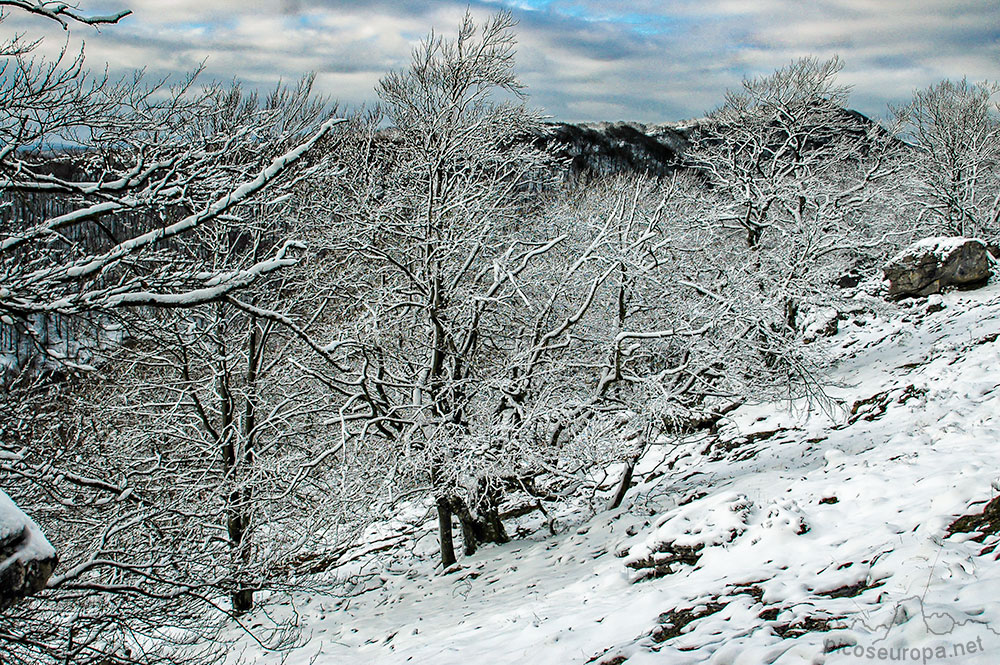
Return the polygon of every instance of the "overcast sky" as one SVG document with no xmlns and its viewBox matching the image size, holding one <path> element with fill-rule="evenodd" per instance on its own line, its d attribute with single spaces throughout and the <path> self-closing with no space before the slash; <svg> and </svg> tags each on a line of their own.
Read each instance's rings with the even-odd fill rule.
<svg viewBox="0 0 1000 665">
<path fill-rule="evenodd" d="M 90 67 L 109 65 L 113 71 L 144 66 L 153 74 L 190 70 L 205 59 L 211 78 L 240 80 L 264 88 L 314 70 L 319 89 L 350 108 L 372 101 L 375 82 L 389 69 L 406 67 L 412 47 L 433 28 L 443 35 L 453 35 L 467 6 L 479 18 L 505 7 L 518 19 L 518 71 L 530 94 L 530 104 L 561 121 L 609 120 L 670 121 L 700 116 L 720 103 L 727 87 L 738 86 L 741 78 L 768 73 L 801 55 L 840 56 L 846 64 L 840 81 L 854 86 L 850 105 L 870 115 L 884 115 L 887 103 L 904 101 L 915 87 L 923 87 L 943 78 L 1000 79 L 1000 0 L 613 0 L 477 0 L 470 3 L 443 0 L 80 0 L 80 6 L 97 13 L 126 8 L 135 11 L 118 25 L 96 30 L 76 26 L 72 39 L 84 38 Z M 50 50 L 66 41 L 60 30 L 37 18 L 10 17 L 0 28 L 8 33 L 15 29 L 51 35 L 43 48 Z"/>
</svg>

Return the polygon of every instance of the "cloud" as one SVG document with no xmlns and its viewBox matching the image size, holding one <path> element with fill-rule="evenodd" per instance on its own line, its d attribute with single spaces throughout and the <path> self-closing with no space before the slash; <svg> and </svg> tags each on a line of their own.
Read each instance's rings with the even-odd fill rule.
<svg viewBox="0 0 1000 665">
<path fill-rule="evenodd" d="M 754 0 L 601 1 L 597 0 L 473 0 L 471 5 L 451 0 L 97 0 L 83 5 L 98 14 L 128 6 L 135 15 L 99 31 L 77 27 L 71 39 L 86 38 L 88 58 L 93 67 L 107 61 L 114 72 L 144 66 L 155 76 L 192 69 L 206 59 L 209 76 L 223 80 L 238 77 L 255 86 L 268 87 L 315 70 L 320 91 L 354 107 L 373 100 L 375 84 L 386 71 L 406 66 L 412 48 L 432 29 L 446 36 L 453 32 L 468 5 L 478 18 L 505 7 L 519 19 L 518 70 L 530 90 L 532 104 L 561 120 L 631 119 L 661 121 L 700 115 L 720 103 L 726 89 L 737 86 L 742 78 L 766 74 L 802 55 L 839 56 L 847 63 L 841 79 L 853 86 L 852 105 L 869 114 L 883 114 L 887 103 L 903 102 L 913 90 L 946 77 L 990 78 L 1000 69 L 1000 7 L 995 2 L 922 0 Z M 11 16 L 0 28 L 48 34 L 45 51 L 52 54 L 66 42 L 62 30 L 39 19 Z"/>
</svg>

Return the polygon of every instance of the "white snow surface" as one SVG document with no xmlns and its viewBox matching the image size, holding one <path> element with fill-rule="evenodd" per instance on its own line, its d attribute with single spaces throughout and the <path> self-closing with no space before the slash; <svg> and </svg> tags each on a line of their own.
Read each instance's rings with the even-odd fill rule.
<svg viewBox="0 0 1000 665">
<path fill-rule="evenodd" d="M 6 493 L 0 490 L 0 540 L 4 540 L 12 535 L 25 534 L 14 553 L 4 559 L 0 560 L 0 573 L 16 562 L 25 563 L 29 561 L 47 559 L 55 556 L 56 552 L 52 546 L 47 540 L 38 525 L 20 509 Z"/>
<path fill-rule="evenodd" d="M 733 413 L 717 435 L 701 434 L 681 443 L 654 447 L 637 470 L 637 481 L 621 509 L 606 511 L 582 498 L 560 507 L 553 536 L 536 513 L 508 526 L 524 532 L 507 545 L 483 547 L 475 556 L 460 558 L 461 570 L 442 576 L 435 570 L 435 524 L 426 502 L 372 530 L 367 547 L 410 524 L 401 546 L 364 555 L 333 573 L 353 592 L 348 596 L 272 596 L 248 624 L 266 628 L 271 618 L 297 617 L 303 645 L 289 652 L 267 652 L 247 637 L 233 653 L 232 662 L 372 664 L 557 664 L 584 663 L 757 665 L 761 664 L 895 662 L 1000 663 L 1000 564 L 990 550 L 996 535 L 975 543 L 972 534 L 946 535 L 956 517 L 981 512 L 1000 485 L 1000 287 L 992 285 L 976 291 L 944 294 L 944 310 L 930 313 L 920 301 L 890 306 L 889 314 L 852 315 L 835 337 L 821 341 L 833 359 L 821 378 L 832 401 L 827 409 L 805 409 L 803 404 L 752 404 Z M 702 548 L 696 564 L 673 563 L 669 575 L 645 580 L 625 564 L 669 549 L 667 544 Z M 652 639 L 662 613 L 687 611 L 696 618 L 663 642 Z"/>
<path fill-rule="evenodd" d="M 969 242 L 976 242 L 986 245 L 982 240 L 975 238 L 939 236 L 922 239 L 910 245 L 890 260 L 890 263 L 898 263 L 909 257 L 934 254 L 939 261 L 943 261 L 957 249 Z"/>
</svg>

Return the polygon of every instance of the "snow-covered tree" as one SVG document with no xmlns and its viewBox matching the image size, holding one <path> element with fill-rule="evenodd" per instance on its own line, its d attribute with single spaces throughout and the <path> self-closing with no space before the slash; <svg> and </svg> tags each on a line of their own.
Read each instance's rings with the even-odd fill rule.
<svg viewBox="0 0 1000 665">
<path fill-rule="evenodd" d="M 1000 85 L 989 81 L 970 83 L 964 78 L 960 81 L 944 80 L 925 89 L 915 91 L 911 103 L 895 110 L 906 138 L 916 147 L 911 164 L 916 175 L 921 207 L 931 218 L 931 224 L 946 233 L 984 237 L 992 241 L 1000 231 L 1000 98 Z"/>
<path fill-rule="evenodd" d="M 699 193 L 705 197 L 706 220 L 745 238 L 747 278 L 758 280 L 765 295 L 783 300 L 786 308 L 785 328 L 795 330 L 801 301 L 817 297 L 845 266 L 835 260 L 866 248 L 879 247 L 898 232 L 899 221 L 886 201 L 892 176 L 902 172 L 898 143 L 885 128 L 846 108 L 849 90 L 835 79 L 843 64 L 837 59 L 802 58 L 768 76 L 746 80 L 740 90 L 727 92 L 726 100 L 695 133 L 688 163 L 704 174 L 708 186 Z"/>
<path fill-rule="evenodd" d="M 725 411 L 744 401 L 806 392 L 811 364 L 792 337 L 779 333 L 784 314 L 781 301 L 761 297 L 757 284 L 742 273 L 745 250 L 726 229 L 708 222 L 697 192 L 703 186 L 697 177 L 679 173 L 670 179 L 618 176 L 592 181 L 584 189 L 571 189 L 548 206 L 542 222 L 563 233 L 567 240 L 522 279 L 522 290 L 535 305 L 525 310 L 520 328 L 534 333 L 520 336 L 521 351 L 506 390 L 510 420 L 521 425 L 519 437 L 542 439 L 546 445 L 523 446 L 535 468 L 595 486 L 610 463 L 626 463 L 611 505 L 619 505 L 628 489 L 635 463 L 651 444 L 679 436 L 717 421 Z"/>
<path fill-rule="evenodd" d="M 415 50 L 410 68 L 384 77 L 377 90 L 383 106 L 368 123 L 360 123 L 353 152 L 344 154 L 334 185 L 316 185 L 310 199 L 326 241 L 325 254 L 333 265 L 326 274 L 340 304 L 341 340 L 333 347 L 337 363 L 351 370 L 335 379 L 345 401 L 342 419 L 345 445 L 365 447 L 374 438 L 398 449 L 400 459 L 421 461 L 409 467 L 417 476 L 425 474 L 436 496 L 440 518 L 442 564 L 448 568 L 455 560 L 451 534 L 452 514 L 459 513 L 468 536 L 475 528 L 480 539 L 501 540 L 507 538 L 496 516 L 496 498 L 486 481 L 510 460 L 506 452 L 487 454 L 484 445 L 491 439 L 492 417 L 482 399 L 481 384 L 495 372 L 495 358 L 505 350 L 499 340 L 512 332 L 504 329 L 500 314 L 518 297 L 519 275 L 554 243 L 519 232 L 521 220 L 531 213 L 536 187 L 547 178 L 547 156 L 524 139 L 540 129 L 540 119 L 521 104 L 522 87 L 513 72 L 514 40 L 511 15 L 503 13 L 478 27 L 467 14 L 454 41 L 432 35 Z M 466 549 L 474 549 L 478 542 L 466 540 Z"/>
<path fill-rule="evenodd" d="M 315 424 L 308 403 L 288 396 L 297 389 L 273 379 L 289 341 L 272 332 L 273 325 L 303 332 L 290 322 L 251 314 L 232 296 L 297 263 L 301 245 L 279 211 L 291 188 L 314 169 L 316 149 L 341 121 L 311 95 L 311 78 L 263 97 L 234 85 L 198 85 L 199 71 L 176 84 L 147 83 L 140 74 L 117 80 L 87 72 L 81 54 L 47 61 L 33 54 L 34 42 L 17 37 L 0 46 L 0 319 L 5 341 L 0 457 L 0 476 L 8 492 L 43 525 L 51 525 L 62 563 L 40 598 L 6 612 L 0 634 L 6 662 L 146 662 L 217 657 L 212 626 L 202 610 L 230 594 L 236 612 L 248 610 L 254 583 L 268 574 L 252 566 L 275 566 L 286 541 L 276 537 L 254 559 L 247 555 L 250 532 L 271 517 L 282 493 L 306 492 L 321 464 L 296 445 L 278 446 L 267 439 L 288 422 L 290 441 Z M 66 3 L 8 1 L 0 5 L 72 26 L 116 23 L 127 11 L 99 17 Z M 106 381 L 102 372 L 73 376 L 102 364 L 121 384 Z M 20 360 L 25 348 L 43 360 L 29 367 Z M 246 498 L 259 486 L 269 508 Z M 207 389 L 218 399 L 199 414 Z M 52 318 L 64 323 L 53 341 Z M 247 440 L 270 441 L 259 450 Z"/>
<path fill-rule="evenodd" d="M 343 459 L 336 447 L 336 409 L 312 368 L 320 362 L 308 334 L 321 332 L 295 322 L 301 314 L 317 319 L 322 308 L 302 279 L 309 266 L 300 262 L 221 300 L 190 307 L 119 312 L 117 319 L 129 334 L 126 344 L 103 351 L 99 371 L 83 378 L 49 383 L 18 413 L 19 434 L 28 445 L 3 445 L 0 472 L 29 483 L 19 489 L 24 504 L 47 525 L 62 551 L 62 565 L 40 603 L 10 617 L 31 641 L 61 659 L 65 645 L 60 636 L 72 631 L 78 640 L 102 645 L 72 656 L 82 662 L 108 656 L 126 660 L 138 634 L 147 660 L 213 658 L 223 653 L 217 632 L 230 616 L 251 610 L 256 592 L 287 589 L 307 557 L 344 545 L 358 530 L 373 492 L 367 474 L 340 473 Z M 240 227 L 205 228 L 187 241 L 219 249 L 218 267 L 232 270 L 266 252 L 289 218 L 284 200 L 243 213 Z M 68 602 L 86 608 L 87 622 L 65 610 Z"/>
<path fill-rule="evenodd" d="M 303 174 L 303 156 L 339 122 L 311 99 L 309 78 L 293 89 L 282 88 L 266 99 L 242 92 L 238 86 L 197 86 L 198 71 L 176 85 L 147 84 L 141 74 L 116 80 L 87 72 L 81 55 L 48 61 L 32 55 L 32 45 L 15 38 L 0 46 L 3 57 L 0 84 L 0 322 L 41 353 L 59 353 L 40 340 L 41 317 L 133 306 L 182 306 L 217 300 L 261 275 L 294 263 L 289 244 L 276 243 L 273 253 L 235 271 L 217 271 L 206 257 L 180 253 L 173 240 L 204 226 L 228 220 L 238 206 L 264 196 L 276 197 L 280 188 Z M 63 3 L 4 2 L 58 20 L 71 20 L 83 15 Z"/>
</svg>

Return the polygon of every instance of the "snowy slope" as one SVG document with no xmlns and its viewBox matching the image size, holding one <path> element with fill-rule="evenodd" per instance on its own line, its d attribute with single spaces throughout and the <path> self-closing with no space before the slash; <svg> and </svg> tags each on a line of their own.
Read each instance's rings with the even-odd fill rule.
<svg viewBox="0 0 1000 665">
<path fill-rule="evenodd" d="M 761 403 L 740 408 L 716 435 L 701 435 L 676 446 L 658 446 L 649 454 L 623 508 L 590 516 L 582 501 L 557 516 L 557 536 L 549 535 L 536 516 L 522 521 L 529 535 L 462 560 L 463 570 L 444 576 L 434 575 L 435 536 L 427 514 L 414 512 L 415 534 L 404 545 L 363 557 L 337 574 L 355 585 L 351 598 L 299 596 L 273 600 L 266 613 L 280 618 L 297 611 L 305 645 L 287 653 L 265 653 L 245 640 L 239 653 L 246 662 L 367 664 L 386 663 L 552 663 L 722 663 L 1000 662 L 1000 564 L 994 558 L 995 535 L 976 543 L 970 534 L 946 535 L 957 516 L 981 512 L 1000 485 L 1000 287 L 993 285 L 976 291 L 950 294 L 931 300 L 902 305 L 890 316 L 843 322 L 838 336 L 824 342 L 836 360 L 823 378 L 835 403 L 825 411 Z M 263 611 L 254 622 L 267 626 Z"/>
</svg>

